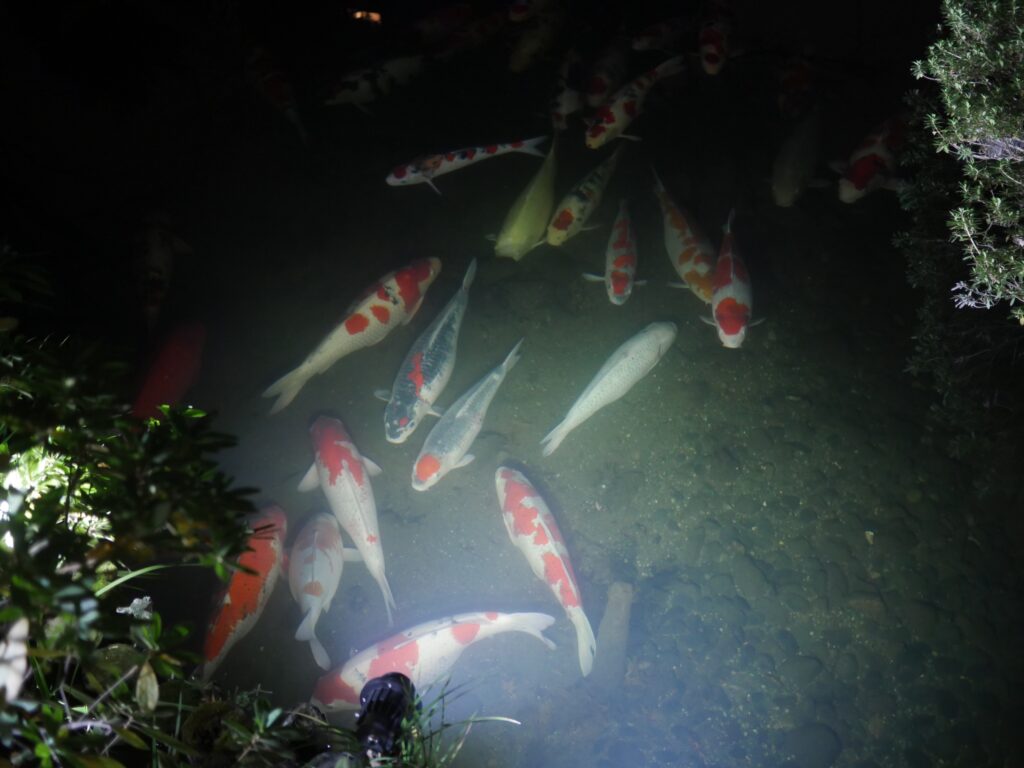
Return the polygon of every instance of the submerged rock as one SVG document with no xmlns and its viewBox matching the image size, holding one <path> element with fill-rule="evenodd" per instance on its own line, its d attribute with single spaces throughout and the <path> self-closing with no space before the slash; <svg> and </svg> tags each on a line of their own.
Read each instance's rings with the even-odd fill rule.
<svg viewBox="0 0 1024 768">
<path fill-rule="evenodd" d="M 786 733 L 784 740 L 784 748 L 793 758 L 796 765 L 800 768 L 830 768 L 835 762 L 842 750 L 842 743 L 833 729 L 822 723 L 807 723 Z"/>
<path fill-rule="evenodd" d="M 629 629 L 633 591 L 632 585 L 622 582 L 615 582 L 609 587 L 606 607 L 599 626 L 597 636 L 597 649 L 590 681 L 601 693 L 610 693 L 621 689 L 626 671 L 626 653 L 629 637 Z"/>
</svg>

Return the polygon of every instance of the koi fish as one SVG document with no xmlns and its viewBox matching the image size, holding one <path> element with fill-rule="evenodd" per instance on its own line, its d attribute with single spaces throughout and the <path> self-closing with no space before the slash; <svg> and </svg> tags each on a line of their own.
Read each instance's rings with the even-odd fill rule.
<svg viewBox="0 0 1024 768">
<path fill-rule="evenodd" d="M 298 486 L 299 492 L 307 492 L 319 487 L 323 492 L 334 515 L 342 528 L 352 539 L 368 570 L 383 594 L 389 625 L 393 624 L 392 613 L 395 602 L 385 574 L 384 554 L 380 538 L 375 500 L 368 476 L 380 474 L 380 467 L 361 455 L 339 420 L 320 415 L 310 429 L 316 455 L 314 462 Z"/>
<path fill-rule="evenodd" d="M 454 370 L 459 334 L 468 301 L 468 292 L 476 272 L 476 262 L 474 258 L 467 270 L 461 287 L 427 329 L 417 338 L 400 367 L 390 392 L 377 392 L 378 396 L 388 401 L 384 414 L 385 436 L 390 443 L 403 443 L 417 427 L 425 414 L 443 415 L 434 408 L 434 404 L 446 386 Z"/>
<path fill-rule="evenodd" d="M 273 108 L 282 114 L 293 126 L 304 144 L 308 143 L 308 135 L 299 115 L 296 102 L 291 84 L 281 70 L 275 66 L 268 53 L 263 48 L 255 48 L 247 63 L 247 74 L 256 92 Z"/>
<path fill-rule="evenodd" d="M 434 178 L 457 170 L 480 161 L 505 154 L 517 152 L 545 158 L 545 153 L 538 150 L 537 146 L 546 140 L 546 135 L 535 138 L 506 143 L 467 148 L 421 157 L 409 163 L 395 168 L 386 178 L 386 183 L 392 186 L 404 186 L 422 183 L 428 184 L 436 193 L 441 194 L 433 182 Z"/>
<path fill-rule="evenodd" d="M 542 439 L 543 455 L 548 456 L 554 452 L 569 433 L 601 409 L 619 399 L 651 371 L 664 354 L 673 344 L 676 334 L 676 324 L 669 322 L 654 322 L 621 345 L 607 360 L 572 406 L 563 420 Z"/>
<path fill-rule="evenodd" d="M 203 652 L 202 679 L 207 681 L 233 646 L 250 632 L 260 617 L 281 573 L 287 522 L 284 511 L 279 506 L 270 506 L 261 510 L 248 522 L 251 533 L 247 543 L 247 550 L 239 557 L 237 570 L 233 572 L 216 611 L 207 628 Z"/>
<path fill-rule="evenodd" d="M 780 148 L 773 164 L 772 191 L 774 202 L 781 207 L 789 207 L 793 205 L 810 182 L 817 163 L 821 129 L 820 111 L 814 108 L 795 127 Z"/>
<path fill-rule="evenodd" d="M 635 51 L 664 50 L 673 45 L 682 35 L 686 26 L 686 20 L 682 16 L 653 24 L 631 37 L 631 48 Z"/>
<path fill-rule="evenodd" d="M 752 305 L 752 294 L 749 274 L 743 261 L 736 250 L 732 226 L 735 210 L 731 210 L 724 229 L 724 235 L 714 274 L 714 289 L 712 301 L 713 320 L 704 321 L 716 326 L 720 340 L 725 347 L 733 349 L 740 347 L 744 341 L 747 329 L 750 324 Z"/>
<path fill-rule="evenodd" d="M 875 189 L 882 188 L 893 190 L 900 190 L 902 183 L 892 176 L 895 166 L 895 155 L 904 142 L 904 126 L 901 118 L 889 118 L 868 135 L 852 153 L 838 185 L 839 199 L 845 203 L 855 203 Z"/>
<path fill-rule="evenodd" d="M 566 195 L 556 207 L 548 226 L 546 240 L 549 245 L 558 246 L 563 244 L 582 230 L 590 216 L 600 205 L 603 193 L 618 162 L 621 147 L 595 168 Z"/>
<path fill-rule="evenodd" d="M 277 413 L 289 404 L 311 378 L 324 372 L 344 356 L 363 348 L 379 343 L 398 325 L 405 325 L 415 316 L 429 287 L 440 272 L 441 262 L 438 258 L 417 259 L 402 269 L 389 273 L 367 288 L 348 310 L 347 317 L 320 342 L 299 366 L 269 386 L 261 396 L 277 398 L 269 413 Z"/>
<path fill-rule="evenodd" d="M 578 584 L 563 537 L 552 514 L 543 498 L 523 474 L 512 468 L 500 466 L 495 475 L 496 488 L 505 527 L 513 544 L 523 553 L 535 576 L 545 582 L 565 611 L 576 631 L 579 663 L 584 678 L 590 674 L 596 650 L 596 641 L 592 627 L 583 609 Z"/>
<path fill-rule="evenodd" d="M 706 303 L 710 303 L 713 290 L 713 273 L 715 261 L 715 255 L 709 240 L 698 227 L 695 218 L 674 202 L 661 181 L 655 170 L 655 193 L 659 201 L 663 216 L 664 239 L 666 251 L 672 264 L 685 286 Z"/>
<path fill-rule="evenodd" d="M 543 243 L 547 224 L 554 204 L 555 154 L 557 140 L 553 139 L 547 156 L 543 164 L 516 200 L 507 215 L 495 243 L 495 254 L 500 257 L 507 257 L 517 261 L 534 248 Z"/>
<path fill-rule="evenodd" d="M 575 49 L 569 49 L 562 61 L 554 94 L 550 105 L 552 124 L 555 131 L 563 131 L 567 129 L 569 116 L 579 111 L 583 105 L 580 82 L 582 77 L 581 69 L 582 63 L 581 57 Z"/>
<path fill-rule="evenodd" d="M 412 475 L 412 488 L 418 491 L 425 491 L 434 485 L 451 470 L 468 465 L 475 457 L 467 452 L 481 429 L 489 406 L 508 373 L 520 358 L 521 339 L 511 350 L 504 361 L 465 392 L 444 414 L 428 435 L 415 463 Z"/>
<path fill-rule="evenodd" d="M 596 149 L 615 138 L 634 138 L 623 133 L 635 117 L 642 112 L 643 105 L 652 86 L 663 78 L 679 73 L 683 68 L 683 58 L 679 56 L 670 59 L 642 74 L 624 86 L 609 100 L 597 109 L 586 131 L 586 146 L 591 149 Z"/>
<path fill-rule="evenodd" d="M 166 338 L 150 365 L 132 406 L 132 414 L 140 419 L 159 418 L 163 415 L 159 409 L 160 404 L 177 405 L 193 386 L 199 375 L 206 336 L 206 329 L 202 323 L 196 322 L 177 327 Z"/>
<path fill-rule="evenodd" d="M 631 294 L 634 284 L 644 284 L 634 282 L 637 259 L 635 238 L 626 200 L 620 200 L 619 209 L 606 250 L 605 275 L 583 274 L 586 280 L 605 282 L 608 298 L 616 307 L 624 304 Z"/>
<path fill-rule="evenodd" d="M 345 559 L 356 560 L 361 559 L 358 551 L 344 548 L 337 520 L 333 515 L 319 512 L 301 530 L 290 551 L 289 560 L 288 580 L 292 596 L 298 602 L 304 617 L 295 634 L 295 640 L 309 643 L 316 663 L 323 669 L 330 668 L 330 659 L 325 649 L 316 636 L 315 629 L 320 615 L 328 611 L 339 584 Z"/>
<path fill-rule="evenodd" d="M 397 87 L 405 85 L 422 71 L 425 59 L 424 55 L 415 55 L 395 58 L 378 65 L 349 72 L 341 79 L 324 102 L 328 106 L 351 104 L 365 110 L 365 105 L 390 94 Z"/>
<path fill-rule="evenodd" d="M 585 99 L 588 107 L 595 108 L 605 103 L 611 93 L 621 86 L 626 74 L 626 54 L 620 42 L 614 42 L 603 51 L 593 65 L 591 71 L 591 76 L 587 87 Z"/>
<path fill-rule="evenodd" d="M 359 694 L 367 681 L 391 672 L 399 672 L 408 676 L 417 691 L 424 691 L 430 686 L 446 677 L 465 649 L 476 642 L 507 632 L 521 632 L 535 637 L 553 651 L 556 645 L 543 635 L 543 630 L 554 624 L 554 616 L 538 613 L 501 613 L 492 611 L 461 614 L 423 623 L 382 641 L 353 656 L 341 666 L 320 677 L 312 693 L 312 703 L 327 712 L 358 709 L 360 705 Z"/>
<path fill-rule="evenodd" d="M 732 34 L 731 12 L 726 3 L 719 0 L 711 3 L 707 14 L 701 24 L 698 39 L 698 46 L 701 63 L 706 75 L 716 75 L 720 72 L 730 55 L 730 46 Z"/>
</svg>

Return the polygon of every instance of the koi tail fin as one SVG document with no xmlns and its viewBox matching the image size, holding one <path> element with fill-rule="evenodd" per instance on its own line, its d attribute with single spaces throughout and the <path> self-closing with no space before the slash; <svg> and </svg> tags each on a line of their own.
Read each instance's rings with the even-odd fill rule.
<svg viewBox="0 0 1024 768">
<path fill-rule="evenodd" d="M 576 630 L 579 661 L 582 674 L 585 678 L 591 673 L 596 652 L 596 639 L 591 625 L 582 608 L 578 608 L 571 613 L 569 617 Z"/>
<path fill-rule="evenodd" d="M 518 631 L 535 637 L 553 651 L 556 647 L 555 643 L 543 635 L 543 630 L 551 626 L 554 622 L 554 617 L 541 613 L 509 613 L 506 618 L 513 624 L 507 628 L 511 631 Z"/>
<path fill-rule="evenodd" d="M 262 394 L 263 397 L 278 397 L 270 411 L 271 415 L 282 410 L 291 403 L 308 380 L 313 375 L 302 366 L 300 366 L 282 377 L 269 386 Z"/>
<path fill-rule="evenodd" d="M 547 153 L 544 152 L 538 149 L 538 146 L 548 139 L 548 136 L 540 136 L 523 141 L 523 146 L 516 151 L 526 154 L 542 157 L 546 157 Z"/>
<path fill-rule="evenodd" d="M 559 446 L 572 429 L 567 417 L 561 422 L 540 441 L 543 448 L 542 453 L 545 457 L 551 455 Z"/>
<path fill-rule="evenodd" d="M 389 627 L 394 625 L 393 616 L 393 611 L 396 607 L 392 592 L 385 575 L 381 572 L 378 582 L 384 598 L 388 622 Z"/>
</svg>

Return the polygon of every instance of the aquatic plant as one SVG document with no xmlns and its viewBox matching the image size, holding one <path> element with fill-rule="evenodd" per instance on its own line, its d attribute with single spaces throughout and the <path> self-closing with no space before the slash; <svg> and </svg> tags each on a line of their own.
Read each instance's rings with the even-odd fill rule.
<svg viewBox="0 0 1024 768">
<path fill-rule="evenodd" d="M 1016 462 L 1017 452 L 998 448 L 1016 431 L 1024 408 L 1019 362 L 1024 316 L 1024 175 L 1020 164 L 1024 157 L 1024 111 L 1018 98 L 1024 85 L 1024 9 L 1009 0 L 944 0 L 941 33 L 924 60 L 914 63 L 914 74 L 925 83 L 906 98 L 911 113 L 910 132 L 902 164 L 910 182 L 901 193 L 902 206 L 910 213 L 910 224 L 895 240 L 907 260 L 908 279 L 919 295 L 913 351 L 907 364 L 910 372 L 928 379 L 938 398 L 933 407 L 934 424 L 946 431 L 951 454 L 973 460 L 977 485 L 990 489 L 1002 468 Z"/>
</svg>

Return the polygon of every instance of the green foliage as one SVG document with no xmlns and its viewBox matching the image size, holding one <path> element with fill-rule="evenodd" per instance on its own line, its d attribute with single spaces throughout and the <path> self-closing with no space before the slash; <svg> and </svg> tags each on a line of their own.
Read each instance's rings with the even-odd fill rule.
<svg viewBox="0 0 1024 768">
<path fill-rule="evenodd" d="M 915 75 L 929 82 L 906 98 L 910 112 L 908 145 L 901 162 L 910 181 L 900 196 L 911 222 L 895 240 L 906 259 L 909 281 L 919 296 L 913 351 L 907 369 L 929 380 L 939 397 L 933 407 L 934 423 L 946 432 L 951 453 L 973 461 L 979 488 L 989 489 L 1005 466 L 1010 466 L 1020 455 L 1004 446 L 1015 445 L 1024 405 L 1018 361 L 1022 338 L 1021 328 L 997 308 L 1009 305 L 1011 317 L 1024 321 L 1024 249 L 1024 176 L 1019 172 L 1024 155 L 1024 106 L 1020 99 L 1024 82 L 1024 17 L 1016 1 L 945 0 L 942 37 L 930 47 L 927 59 L 914 65 Z"/>
<path fill-rule="evenodd" d="M 940 101 L 926 119 L 938 150 L 958 157 L 962 168 L 958 199 L 950 208 L 949 226 L 955 241 L 961 246 L 970 266 L 970 277 L 955 286 L 960 307 L 989 308 L 1008 301 L 1013 316 L 1024 325 L 1024 173 L 1020 172 L 1024 154 L 1024 105 L 1020 104 L 1024 86 L 1024 8 L 1015 0 L 944 0 L 943 5 L 943 37 L 931 46 L 926 60 L 914 64 L 915 76 L 937 82 Z"/>
</svg>

